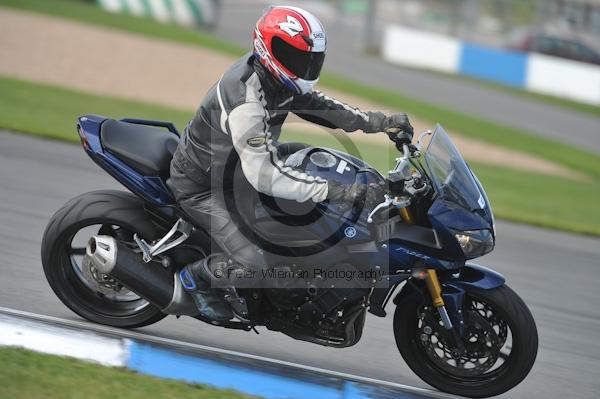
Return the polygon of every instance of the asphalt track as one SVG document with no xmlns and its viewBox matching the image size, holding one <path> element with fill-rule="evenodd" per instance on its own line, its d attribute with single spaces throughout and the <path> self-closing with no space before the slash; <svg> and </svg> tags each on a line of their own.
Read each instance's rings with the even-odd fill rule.
<svg viewBox="0 0 600 399">
<path fill-rule="evenodd" d="M 600 117 L 594 116 L 499 90 L 490 89 L 478 83 L 430 72 L 399 67 L 382 61 L 379 57 L 366 55 L 363 50 L 363 19 L 357 17 L 332 13 L 330 8 L 324 7 L 322 2 L 302 0 L 288 2 L 307 8 L 322 18 L 328 33 L 328 54 L 324 69 L 366 84 L 387 89 L 459 112 L 520 129 L 591 151 L 600 152 Z M 241 46 L 251 48 L 251 31 L 264 6 L 272 2 L 268 0 L 234 0 L 223 2 L 218 25 L 214 33 Z"/>
<path fill-rule="evenodd" d="M 509 285 L 519 293 L 530 307 L 538 324 L 540 339 L 540 349 L 537 362 L 529 377 L 519 386 L 502 397 L 511 398 L 596 398 L 600 392 L 598 365 L 600 361 L 600 295 L 597 285 L 600 280 L 600 240 L 500 222 L 497 249 L 480 262 L 501 272 L 507 277 Z M 71 197 L 90 190 L 120 187 L 113 180 L 90 161 L 78 146 L 0 132 L 0 306 L 74 320 L 78 319 L 52 293 L 43 276 L 39 255 L 42 232 L 52 213 Z M 224 330 L 190 319 L 170 317 L 153 326 L 140 330 L 147 334 L 248 353 L 306 365 L 419 387 L 427 387 L 406 366 L 395 348 L 390 317 L 382 319 L 369 315 L 362 341 L 354 347 L 343 349 L 327 348 L 296 341 L 279 334 L 259 329 L 260 334 Z"/>
</svg>

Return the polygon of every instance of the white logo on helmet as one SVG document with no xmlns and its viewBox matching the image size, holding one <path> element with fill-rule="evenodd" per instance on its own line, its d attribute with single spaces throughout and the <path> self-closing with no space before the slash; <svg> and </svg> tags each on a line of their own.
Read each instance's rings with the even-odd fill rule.
<svg viewBox="0 0 600 399">
<path fill-rule="evenodd" d="M 279 24 L 280 29 L 282 30 L 292 37 L 294 37 L 300 33 L 304 30 L 301 24 L 297 19 L 292 16 L 287 16 L 287 22 L 283 22 Z"/>
</svg>

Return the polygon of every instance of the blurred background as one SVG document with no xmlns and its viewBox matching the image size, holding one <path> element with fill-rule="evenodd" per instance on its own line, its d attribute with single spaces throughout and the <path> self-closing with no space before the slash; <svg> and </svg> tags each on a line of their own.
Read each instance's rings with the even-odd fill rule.
<svg viewBox="0 0 600 399">
<path fill-rule="evenodd" d="M 486 188 L 499 223 L 498 249 L 480 261 L 501 272 L 532 309 L 540 331 L 540 352 L 531 376 L 505 398 L 593 398 L 600 392 L 596 366 L 600 359 L 598 293 L 596 282 L 600 280 L 600 71 L 600 0 L 291 0 L 280 3 L 262 0 L 0 0 L 0 259 L 0 306 L 71 318 L 75 317 L 53 296 L 44 279 L 38 255 L 41 235 L 50 215 L 68 199 L 85 191 L 119 186 L 88 160 L 79 146 L 74 122 L 79 115 L 94 113 L 118 118 L 133 117 L 174 121 L 181 131 L 209 88 L 232 63 L 251 48 L 251 32 L 263 9 L 273 3 L 304 7 L 322 19 L 328 34 L 328 54 L 319 90 L 366 111 L 407 112 L 419 132 L 443 124 Z M 219 330 L 190 321 L 167 319 L 144 330 L 149 333 L 417 386 L 425 386 L 390 349 L 394 346 L 390 320 L 369 316 L 362 342 L 355 347 L 342 350 L 316 347 L 265 331 L 253 338 L 240 332 Z M 388 171 L 394 156 L 386 136 L 328 131 L 291 118 L 281 139 L 339 148 L 353 147 L 382 172 Z"/>
<path fill-rule="evenodd" d="M 598 63 L 597 54 L 600 36 L 600 2 L 592 0 L 458 0 L 443 1 L 429 0 L 427 1 L 389 1 L 373 2 L 376 7 L 379 2 L 383 20 L 387 23 L 397 23 L 433 32 L 441 33 L 464 40 L 480 44 L 538 52 L 578 60 Z M 549 38 L 548 42 L 530 43 L 533 37 Z"/>
</svg>

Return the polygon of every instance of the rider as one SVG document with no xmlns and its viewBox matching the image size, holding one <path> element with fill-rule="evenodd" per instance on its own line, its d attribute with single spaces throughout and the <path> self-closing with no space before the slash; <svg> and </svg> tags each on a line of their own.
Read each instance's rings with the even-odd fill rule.
<svg viewBox="0 0 600 399">
<path fill-rule="evenodd" d="M 234 315 L 241 319 L 248 315 L 241 298 L 225 303 L 223 293 L 210 287 L 217 281 L 231 292 L 235 283 L 227 281 L 231 268 L 258 272 L 266 267 L 262 251 L 239 230 L 226 199 L 233 194 L 228 182 L 234 168 L 239 166 L 245 179 L 256 191 L 270 196 L 289 200 L 321 202 L 327 200 L 343 202 L 365 201 L 366 186 L 360 184 L 344 185 L 311 176 L 287 166 L 278 158 L 277 141 L 281 132 L 281 126 L 290 111 L 308 121 L 330 128 L 340 128 L 348 132 L 360 130 L 366 133 L 387 132 L 408 143 L 412 139 L 413 129 L 406 114 L 386 115 L 379 112 L 365 112 L 345 104 L 313 89 L 319 78 L 326 51 L 326 34 L 320 21 L 308 11 L 294 7 L 275 6 L 267 9 L 255 26 L 253 51 L 234 63 L 209 91 L 194 117 L 187 126 L 173 158 L 168 183 L 181 207 L 197 224 L 206 228 L 213 240 L 226 253 L 208 257 L 185 267 L 179 274 L 183 286 L 194 298 L 202 315 L 218 322 L 232 319 Z"/>
</svg>

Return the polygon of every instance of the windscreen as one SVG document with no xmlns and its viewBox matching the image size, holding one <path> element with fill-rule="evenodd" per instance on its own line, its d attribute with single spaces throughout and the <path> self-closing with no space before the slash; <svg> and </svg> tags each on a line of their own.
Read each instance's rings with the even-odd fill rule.
<svg viewBox="0 0 600 399">
<path fill-rule="evenodd" d="M 423 164 L 435 189 L 438 196 L 444 199 L 452 202 L 471 211 L 479 209 L 484 209 L 488 204 L 484 193 L 480 189 L 473 176 L 471 171 L 446 132 L 440 125 L 437 125 L 428 145 L 422 156 L 423 158 Z"/>
</svg>

